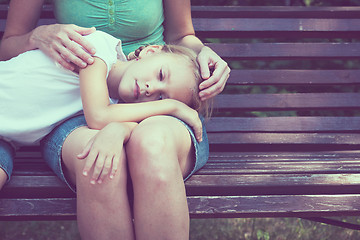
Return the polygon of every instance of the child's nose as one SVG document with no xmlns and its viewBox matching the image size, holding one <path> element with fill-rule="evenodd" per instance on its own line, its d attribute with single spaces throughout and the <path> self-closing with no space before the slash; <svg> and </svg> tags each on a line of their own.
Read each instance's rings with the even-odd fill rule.
<svg viewBox="0 0 360 240">
<path fill-rule="evenodd" d="M 147 81 L 145 85 L 146 89 L 146 96 L 150 96 L 157 92 L 159 87 L 157 83 L 153 81 L 151 82 L 150 80 L 148 83 Z"/>
<path fill-rule="evenodd" d="M 152 95 L 153 94 L 155 90 L 154 91 L 155 87 L 154 89 L 154 84 L 153 84 L 150 82 L 146 82 L 145 86 L 146 88 L 146 96 L 148 96 L 148 97 Z"/>
</svg>

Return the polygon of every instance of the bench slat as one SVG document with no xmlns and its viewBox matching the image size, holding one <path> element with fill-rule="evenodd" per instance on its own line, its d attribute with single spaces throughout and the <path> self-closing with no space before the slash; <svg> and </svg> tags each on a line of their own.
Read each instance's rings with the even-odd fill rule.
<svg viewBox="0 0 360 240">
<path fill-rule="evenodd" d="M 343 35 L 347 37 L 351 36 L 355 37 L 359 36 L 355 33 L 360 30 L 360 19 L 309 19 L 299 18 L 295 19 L 291 18 L 246 18 L 218 18 L 214 19 L 208 18 L 203 18 L 199 19 L 194 19 L 193 22 L 196 33 L 208 37 L 214 36 L 219 37 L 226 37 L 229 35 L 235 37 L 243 37 L 248 38 L 254 36 L 255 33 L 257 37 L 266 37 L 270 35 L 281 37 L 285 35 L 288 37 L 299 38 L 311 35 L 313 37 L 321 37 L 321 38 L 334 36 L 339 37 Z"/>
<path fill-rule="evenodd" d="M 304 174 L 294 173 L 285 174 L 281 173 L 273 174 L 270 173 L 266 174 L 240 174 L 222 174 L 222 176 L 216 175 L 194 175 L 186 184 L 187 195 L 204 195 L 208 196 L 219 195 L 231 195 L 235 196 L 244 195 L 262 195 L 271 194 L 275 195 L 288 194 L 352 194 L 357 193 L 360 186 L 359 182 L 354 179 L 359 178 L 360 174 L 320 174 L 302 173 Z"/>
<path fill-rule="evenodd" d="M 357 59 L 360 55 L 360 43 L 237 43 L 208 43 L 207 45 L 224 58 L 249 59 L 321 59 Z"/>
<path fill-rule="evenodd" d="M 76 220 L 76 198 L 59 198 L 37 199 L 25 199 L 17 198 L 15 199 L 0 199 L 0 220 L 14 220 L 18 221 L 23 220 L 29 221 L 30 220 Z M 20 212 L 22 214 L 19 216 L 18 216 Z"/>
<path fill-rule="evenodd" d="M 321 146 L 315 146 L 318 145 L 326 145 L 333 148 L 337 145 L 344 145 L 344 147 L 348 146 L 359 147 L 360 145 L 360 134 L 350 133 L 242 133 L 240 134 L 233 132 L 229 133 L 209 133 L 208 136 L 210 144 L 228 145 L 229 146 L 234 145 L 238 145 L 239 149 L 235 150 L 242 150 L 246 151 L 246 148 L 241 148 L 241 146 L 246 147 L 251 147 L 249 145 L 254 145 L 254 147 L 257 145 L 264 147 L 263 145 L 268 145 L 276 149 L 274 145 L 284 145 L 284 152 L 289 145 L 302 145 L 307 147 L 313 150 L 322 150 Z M 258 146 L 256 151 L 269 151 L 269 148 L 260 148 Z M 299 151 L 301 146 L 296 146 L 299 147 Z"/>
<path fill-rule="evenodd" d="M 227 82 L 227 86 L 234 85 L 300 85 L 304 85 L 308 86 L 313 85 L 335 85 L 360 84 L 360 70 L 298 70 L 290 69 L 268 70 L 259 69 L 255 70 L 235 70 L 237 69 L 231 71 L 230 77 Z"/>
<path fill-rule="evenodd" d="M 360 103 L 360 93 L 288 93 L 284 94 L 223 94 L 215 97 L 214 106 L 219 109 L 232 109 L 258 111 L 274 111 L 316 109 L 359 109 Z"/>
<path fill-rule="evenodd" d="M 334 216 L 345 215 L 349 216 L 353 215 L 358 216 L 360 209 L 360 194 L 355 194 L 353 195 L 284 195 L 274 196 L 270 195 L 262 196 L 222 196 L 216 197 L 200 196 L 188 197 L 189 206 L 191 217 L 195 218 L 198 217 L 243 217 L 296 217 L 307 216 L 307 217 L 320 215 L 325 216 Z"/>
<path fill-rule="evenodd" d="M 347 7 L 345 6 L 327 6 L 329 7 L 323 6 L 319 7 L 313 6 L 308 7 L 292 6 L 192 6 L 192 17 L 195 18 L 311 18 L 315 19 L 320 18 L 340 18 L 344 19 L 351 18 L 359 18 L 360 7 L 356 6 Z"/>
<path fill-rule="evenodd" d="M 206 122 L 207 131 L 210 132 L 280 132 L 348 132 L 360 131 L 360 117 L 256 117 L 252 118 L 246 117 L 214 117 Z"/>
<path fill-rule="evenodd" d="M 192 218 L 201 217 L 282 217 L 317 216 L 320 214 L 323 216 L 357 215 L 360 208 L 360 195 L 355 195 L 284 195 L 274 196 L 270 195 L 264 196 L 216 196 L 212 197 L 204 196 L 189 196 L 188 201 L 190 214 Z M 75 199 L 0 199 L 0 206 L 2 206 L 0 220 L 35 220 L 40 219 L 44 220 L 51 219 L 76 220 L 75 210 Z M 23 216 L 17 216 L 13 214 L 14 208 L 21 209 Z"/>
</svg>

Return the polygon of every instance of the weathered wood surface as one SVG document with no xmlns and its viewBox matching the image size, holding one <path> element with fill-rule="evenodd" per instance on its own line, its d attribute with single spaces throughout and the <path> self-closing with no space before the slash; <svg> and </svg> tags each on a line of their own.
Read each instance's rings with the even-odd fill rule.
<svg viewBox="0 0 360 240">
<path fill-rule="evenodd" d="M 360 118 L 358 113 L 360 104 L 360 70 L 345 66 L 347 61 L 358 61 L 360 54 L 360 7 L 248 7 L 192 6 L 192 13 L 196 33 L 207 42 L 206 37 L 223 39 L 225 43 L 207 43 L 230 63 L 234 61 L 245 62 L 242 68 L 232 70 L 225 93 L 215 98 L 216 116 L 206 123 L 210 144 L 210 158 L 208 164 L 185 183 L 191 217 L 314 217 L 348 215 L 360 215 Z M 76 218 L 76 204 L 75 195 L 53 173 L 43 162 L 37 146 L 18 151 L 12 180 L 0 193 L 0 220 L 51 220 Z M 282 67 L 274 70 L 250 67 L 245 63 L 260 60 L 266 62 L 277 61 L 285 59 L 300 63 L 306 61 L 343 61 L 343 67 L 334 69 L 326 69 L 319 67 L 315 69 Z M 269 86 L 288 87 L 301 87 L 299 91 L 280 92 L 250 91 L 254 85 L 264 89 Z M 54 22 L 51 5 L 45 5 L 39 24 Z M 4 30 L 8 4 L 0 4 L 0 36 Z M 270 117 L 256 117 L 258 111 L 270 112 Z M 305 115 L 314 110 L 318 111 L 314 114 Z M 250 41 L 253 37 L 258 38 L 256 42 Z M 335 38 L 344 39 L 340 44 Z M 348 111 L 339 115 L 336 111 Z M 296 112 L 287 115 L 287 111 Z"/>
</svg>

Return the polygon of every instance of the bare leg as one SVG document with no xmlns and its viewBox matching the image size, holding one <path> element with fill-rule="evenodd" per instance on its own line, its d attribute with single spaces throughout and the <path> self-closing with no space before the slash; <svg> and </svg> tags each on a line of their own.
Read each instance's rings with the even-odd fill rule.
<svg viewBox="0 0 360 240">
<path fill-rule="evenodd" d="M 4 169 L 5 169 L 11 174 L 13 166 L 13 161 L 15 154 L 15 153 L 10 144 L 7 142 L 0 139 L 0 185 L 0 190 L 1 190 L 8 180 L 9 176 L 7 174 Z"/>
<path fill-rule="evenodd" d="M 134 190 L 134 205 L 135 231 L 137 240 L 148 239 L 189 239 L 189 217 L 187 201 L 183 179 L 183 175 L 189 171 L 194 161 L 192 146 L 190 135 L 184 125 L 174 118 L 165 116 L 155 116 L 147 119 L 140 123 L 133 131 L 129 141 L 126 146 L 126 150 L 131 178 L 132 178 Z"/>
<path fill-rule="evenodd" d="M 5 184 L 8 178 L 8 177 L 4 170 L 0 168 L 0 191 Z"/>
<path fill-rule="evenodd" d="M 127 179 L 125 155 L 123 150 L 124 160 L 120 165 L 118 171 L 113 179 L 106 178 L 103 183 L 94 185 L 90 184 L 90 178 L 82 175 L 84 161 L 77 159 L 76 155 L 80 153 L 88 142 L 97 132 L 86 127 L 81 127 L 70 134 L 67 138 L 63 146 L 62 155 L 68 174 L 77 187 L 77 214 L 79 231 L 83 239 L 134 239 L 134 233 L 131 213 L 126 189 Z M 92 172 L 88 174 L 91 176 Z"/>
</svg>

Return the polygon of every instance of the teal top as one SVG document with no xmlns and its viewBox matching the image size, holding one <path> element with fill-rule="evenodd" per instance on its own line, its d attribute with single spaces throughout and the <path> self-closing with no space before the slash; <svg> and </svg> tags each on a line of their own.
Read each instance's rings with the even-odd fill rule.
<svg viewBox="0 0 360 240">
<path fill-rule="evenodd" d="M 164 44 L 163 31 L 164 33 L 163 23 L 164 19 L 163 8 L 163 4 L 162 0 L 149 0 L 145 1 L 141 0 L 53 0 L 55 15 L 58 23 L 69 24 L 73 24 L 84 27 L 90 27 L 94 26 L 98 30 L 106 32 L 117 38 L 121 39 L 123 44 L 123 50 L 125 54 L 135 50 L 140 46 L 150 44 Z"/>
</svg>

